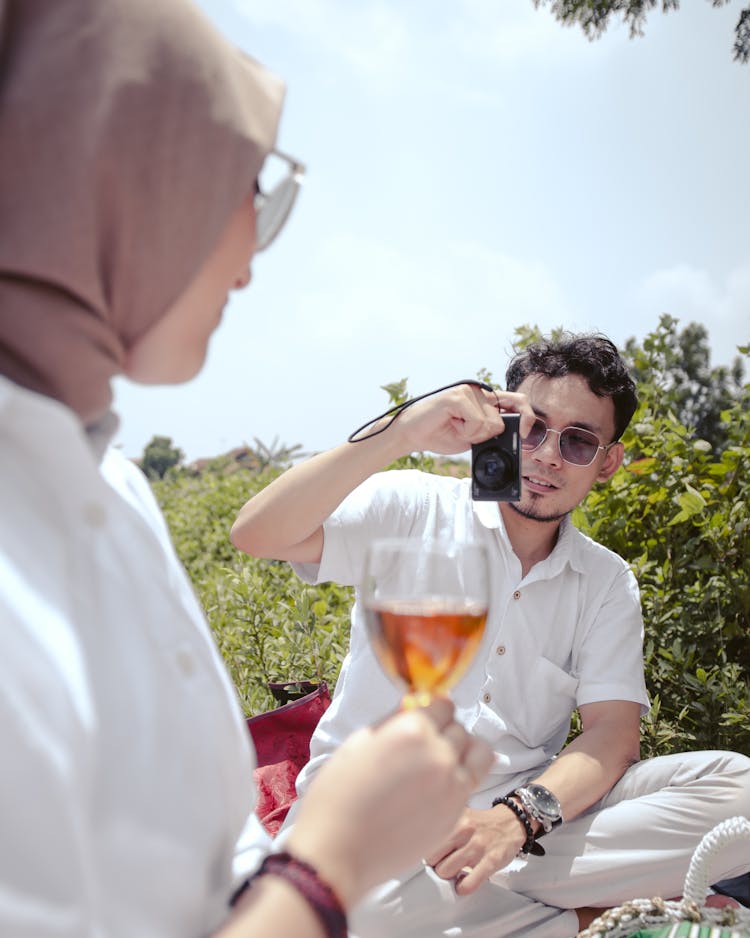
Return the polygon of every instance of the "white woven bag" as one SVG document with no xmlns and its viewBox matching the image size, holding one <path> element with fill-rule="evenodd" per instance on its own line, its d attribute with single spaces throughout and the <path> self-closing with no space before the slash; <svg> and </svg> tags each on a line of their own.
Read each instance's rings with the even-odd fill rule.
<svg viewBox="0 0 750 938">
<path fill-rule="evenodd" d="M 692 857 L 685 880 L 682 900 L 670 901 L 659 898 L 632 900 L 605 912 L 579 933 L 578 938 L 626 938 L 643 929 L 682 923 L 695 923 L 695 936 L 707 936 L 700 926 L 715 927 L 722 938 L 746 938 L 750 933 L 750 909 L 737 909 L 729 906 L 721 908 L 706 908 L 705 902 L 711 880 L 709 862 L 723 847 L 738 839 L 750 839 L 750 821 L 744 817 L 738 816 L 723 821 L 703 837 Z"/>
</svg>

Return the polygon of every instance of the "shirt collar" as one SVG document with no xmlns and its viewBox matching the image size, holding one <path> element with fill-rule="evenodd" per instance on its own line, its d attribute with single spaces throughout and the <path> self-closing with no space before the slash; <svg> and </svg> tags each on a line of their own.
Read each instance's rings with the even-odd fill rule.
<svg viewBox="0 0 750 938">
<path fill-rule="evenodd" d="M 98 461 L 100 462 L 112 439 L 118 430 L 120 421 L 118 416 L 110 409 L 100 419 L 94 423 L 90 424 L 84 428 L 90 445 Z"/>
<path fill-rule="evenodd" d="M 569 515 L 566 515 L 560 524 L 557 541 L 550 555 L 541 563 L 548 567 L 549 575 L 554 576 L 560 573 L 566 565 L 570 565 L 573 570 L 580 573 L 586 572 L 582 556 L 581 543 L 582 536 L 573 523 Z M 493 502 L 476 501 L 473 505 L 474 514 L 478 520 L 485 528 L 496 529 L 502 542 L 512 549 L 502 516 L 499 509 L 499 503 Z"/>
</svg>

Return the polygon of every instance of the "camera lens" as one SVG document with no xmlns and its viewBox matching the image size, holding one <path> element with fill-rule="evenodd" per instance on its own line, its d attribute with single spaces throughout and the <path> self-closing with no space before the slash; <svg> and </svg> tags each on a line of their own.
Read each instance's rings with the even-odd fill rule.
<svg viewBox="0 0 750 938">
<path fill-rule="evenodd" d="M 485 489 L 495 492 L 500 491 L 510 484 L 515 478 L 513 461 L 509 453 L 502 449 L 492 447 L 479 453 L 473 464 L 473 472 L 475 480 Z"/>
</svg>

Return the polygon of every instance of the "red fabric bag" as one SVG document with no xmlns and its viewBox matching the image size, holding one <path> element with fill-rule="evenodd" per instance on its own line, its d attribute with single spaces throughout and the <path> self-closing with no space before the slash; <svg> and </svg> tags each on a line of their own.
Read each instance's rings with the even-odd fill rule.
<svg viewBox="0 0 750 938">
<path fill-rule="evenodd" d="M 274 685 L 271 689 L 277 699 L 293 696 L 288 688 L 316 689 L 275 709 L 246 720 L 256 750 L 257 762 L 254 777 L 258 793 L 256 812 L 266 830 L 272 837 L 277 833 L 296 797 L 295 782 L 299 772 L 309 759 L 309 742 L 315 727 L 332 700 L 326 683 L 316 685 L 306 682 L 297 682 L 290 685 Z"/>
</svg>

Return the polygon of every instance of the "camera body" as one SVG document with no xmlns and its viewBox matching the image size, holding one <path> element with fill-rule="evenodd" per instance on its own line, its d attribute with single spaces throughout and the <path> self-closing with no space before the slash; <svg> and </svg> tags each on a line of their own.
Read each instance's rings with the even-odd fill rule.
<svg viewBox="0 0 750 938">
<path fill-rule="evenodd" d="M 520 452 L 520 414 L 502 413 L 505 429 L 502 433 L 480 443 L 472 445 L 472 463 L 471 467 L 472 489 L 472 499 L 479 501 L 519 501 L 521 493 Z"/>
</svg>

